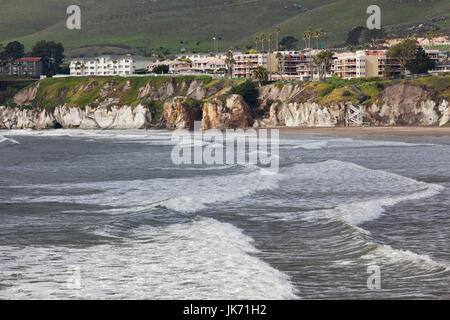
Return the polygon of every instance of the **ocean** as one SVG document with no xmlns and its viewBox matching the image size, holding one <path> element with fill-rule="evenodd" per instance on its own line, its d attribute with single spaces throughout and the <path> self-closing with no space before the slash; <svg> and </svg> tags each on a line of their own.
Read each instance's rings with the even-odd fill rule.
<svg viewBox="0 0 450 320">
<path fill-rule="evenodd" d="M 447 137 L 401 137 L 365 136 L 334 137 L 319 135 L 280 135 L 279 173 L 266 175 L 255 165 L 174 165 L 170 158 L 174 145 L 169 131 L 90 131 L 61 129 L 45 131 L 0 131 L 0 299 L 450 299 L 450 142 Z M 379 270 L 373 283 L 372 270 Z M 378 283 L 375 288 L 367 284 Z"/>
</svg>

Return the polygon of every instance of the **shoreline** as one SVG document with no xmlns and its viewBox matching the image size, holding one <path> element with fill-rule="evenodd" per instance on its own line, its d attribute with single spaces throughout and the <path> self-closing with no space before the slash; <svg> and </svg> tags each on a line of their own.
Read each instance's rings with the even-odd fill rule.
<svg viewBox="0 0 450 320">
<path fill-rule="evenodd" d="M 394 126 L 390 127 L 271 127 L 266 129 L 279 129 L 281 135 L 300 135 L 304 134 L 325 135 L 336 135 L 340 136 L 353 135 L 365 135 L 370 136 L 374 135 L 379 136 L 423 136 L 450 137 L 450 126 L 438 127 L 408 126 Z"/>
<path fill-rule="evenodd" d="M 434 136 L 443 137 L 450 136 L 450 126 L 449 125 L 442 127 L 407 126 L 373 127 L 284 127 L 260 127 L 255 129 L 258 130 L 264 129 L 269 130 L 278 129 L 281 135 L 354 135 L 370 135 L 389 136 Z M 146 128 L 138 129 L 134 128 L 124 129 L 86 129 L 72 128 L 66 130 L 94 131 L 126 131 L 130 130 L 145 131 L 176 131 L 174 130 L 166 129 Z M 30 130 L 35 131 L 41 131 L 64 130 L 63 128 L 34 129 L 30 128 L 24 129 L 10 129 L 0 128 L 0 133 L 6 133 L 10 131 Z M 247 130 L 253 128 L 249 127 L 250 128 L 237 128 L 240 129 Z"/>
</svg>

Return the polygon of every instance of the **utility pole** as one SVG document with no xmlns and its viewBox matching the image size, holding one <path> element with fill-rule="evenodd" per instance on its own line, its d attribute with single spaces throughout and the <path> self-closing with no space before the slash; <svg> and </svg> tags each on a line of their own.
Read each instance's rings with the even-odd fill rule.
<svg viewBox="0 0 450 320">
<path fill-rule="evenodd" d="M 213 37 L 214 45 L 213 53 L 215 54 L 216 52 L 216 37 Z"/>
<path fill-rule="evenodd" d="M 223 38 L 219 37 L 217 39 L 217 54 L 219 51 L 219 41 Z"/>
</svg>

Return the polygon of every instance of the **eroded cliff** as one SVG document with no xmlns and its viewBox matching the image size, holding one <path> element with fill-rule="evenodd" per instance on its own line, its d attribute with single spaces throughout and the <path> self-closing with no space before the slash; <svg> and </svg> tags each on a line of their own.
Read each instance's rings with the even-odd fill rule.
<svg viewBox="0 0 450 320">
<path fill-rule="evenodd" d="M 450 76 L 435 76 L 409 80 L 387 81 L 381 79 L 346 81 L 335 79 L 313 83 L 298 82 L 286 83 L 282 82 L 260 86 L 257 90 L 255 100 L 250 101 L 245 95 L 231 94 L 230 87 L 243 81 L 220 80 L 203 77 L 69 78 L 57 79 L 46 79 L 24 89 L 17 94 L 11 104 L 0 108 L 0 129 L 18 129 L 29 128 L 38 129 L 61 128 L 100 129 L 138 129 L 154 127 L 159 128 L 193 130 L 194 121 L 202 121 L 203 129 L 218 129 L 254 127 L 292 126 L 345 126 L 348 122 L 349 107 L 361 108 L 364 123 L 376 126 L 411 125 L 447 125 L 450 120 Z"/>
</svg>

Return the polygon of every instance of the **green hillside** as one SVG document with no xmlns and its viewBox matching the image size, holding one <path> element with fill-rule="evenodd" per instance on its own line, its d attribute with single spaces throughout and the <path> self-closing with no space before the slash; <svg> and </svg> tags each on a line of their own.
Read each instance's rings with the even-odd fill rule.
<svg viewBox="0 0 450 320">
<path fill-rule="evenodd" d="M 23 42 L 28 48 L 38 40 L 44 39 L 62 42 L 68 48 L 75 48 L 88 45 L 119 44 L 137 47 L 165 47 L 177 52 L 182 46 L 192 51 L 207 51 L 213 48 L 212 36 L 222 36 L 221 49 L 233 45 L 251 45 L 255 34 L 273 32 L 274 26 L 279 26 L 283 29 L 281 36 L 292 35 L 301 40 L 301 34 L 307 27 L 322 28 L 327 32 L 324 42 L 327 47 L 344 43 L 348 31 L 354 26 L 364 25 L 367 18 L 366 9 L 370 4 L 378 4 L 382 9 L 382 20 L 384 26 L 421 22 L 450 12 L 450 1 L 446 0 L 251 0 L 66 0 L 0 0 L 0 42 L 5 43 L 14 39 Z M 69 4 L 79 4 L 82 10 L 82 30 L 67 30 L 64 25 L 67 18 L 66 9 Z"/>
</svg>

